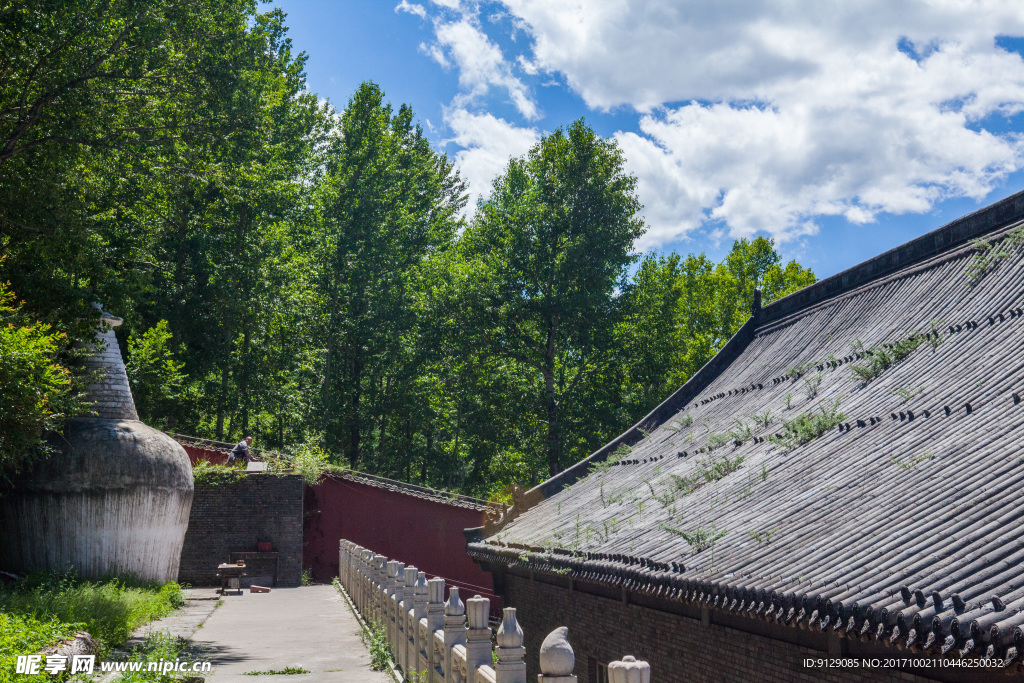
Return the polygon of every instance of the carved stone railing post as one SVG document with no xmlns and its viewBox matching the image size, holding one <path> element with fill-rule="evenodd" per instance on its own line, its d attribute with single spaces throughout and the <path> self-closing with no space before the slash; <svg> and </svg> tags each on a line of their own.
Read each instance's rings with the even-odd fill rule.
<svg viewBox="0 0 1024 683">
<path fill-rule="evenodd" d="M 394 635 L 391 641 L 391 652 L 394 656 L 394 663 L 396 667 L 401 667 L 401 640 L 406 634 L 406 628 L 401 617 L 401 603 L 406 597 L 406 566 L 398 561 L 398 574 L 394 581 Z"/>
<path fill-rule="evenodd" d="M 397 591 L 396 587 L 399 580 L 403 578 L 403 571 L 404 567 L 403 563 L 393 560 L 388 562 L 387 567 L 387 590 L 388 598 L 386 602 L 386 613 L 385 618 L 388 641 L 392 651 L 395 652 L 396 636 L 395 622 L 396 606 L 399 598 L 396 595 Z"/>
<path fill-rule="evenodd" d="M 372 559 L 375 554 L 368 549 L 363 551 L 362 564 L 361 609 L 361 614 L 366 618 L 370 613 L 370 586 L 372 579 Z"/>
<path fill-rule="evenodd" d="M 441 652 L 435 650 L 434 641 L 434 633 L 444 628 L 444 591 L 445 583 L 443 579 L 436 577 L 428 580 L 428 599 L 426 608 L 427 630 L 427 640 L 425 644 L 427 663 L 430 670 L 430 680 L 433 680 L 434 672 L 442 667 L 442 661 Z"/>
<path fill-rule="evenodd" d="M 445 676 L 445 683 L 458 683 L 461 679 L 461 674 L 456 674 L 452 659 L 452 650 L 454 646 L 459 645 L 465 646 L 466 640 L 466 627 L 465 606 L 459 598 L 459 589 L 453 586 L 449 590 L 449 598 L 444 607 L 444 657 L 442 666 Z"/>
<path fill-rule="evenodd" d="M 608 666 L 609 683 L 650 683 L 651 677 L 651 672 L 650 665 L 645 661 L 638 661 L 632 656 L 626 656 L 621 661 L 611 662 Z"/>
<path fill-rule="evenodd" d="M 405 579 L 403 595 L 399 616 L 402 630 L 397 654 L 398 660 L 406 678 L 411 678 L 409 643 L 413 636 L 411 620 L 412 611 L 414 606 L 415 585 L 418 574 L 417 568 L 413 566 L 406 566 L 404 570 Z"/>
<path fill-rule="evenodd" d="M 525 647 L 523 647 L 523 632 L 516 619 L 516 608 L 508 607 L 503 609 L 503 619 L 496 636 L 497 644 L 496 652 L 498 660 L 495 667 L 496 677 L 496 683 L 526 683 Z"/>
<path fill-rule="evenodd" d="M 568 627 L 559 627 L 550 633 L 542 643 L 539 655 L 539 662 L 541 673 L 538 677 L 538 683 L 577 683 L 577 678 L 573 673 L 575 662 L 574 652 L 567 639 Z"/>
<path fill-rule="evenodd" d="M 374 620 L 376 628 L 384 628 L 384 615 L 386 612 L 386 604 L 384 601 L 387 596 L 387 558 L 382 555 L 378 555 L 374 573 L 375 582 L 374 583 Z"/>
<path fill-rule="evenodd" d="M 466 602 L 467 623 L 466 632 L 466 639 L 467 683 L 475 681 L 476 671 L 479 666 L 492 664 L 490 629 L 488 625 L 489 606 L 490 600 L 477 595 Z"/>
<path fill-rule="evenodd" d="M 414 598 L 412 642 L 412 653 L 410 664 L 413 672 L 422 672 L 427 666 L 425 651 L 429 643 L 426 631 L 421 623 L 425 618 L 429 597 L 426 576 L 424 572 L 419 572 L 415 586 Z"/>
<path fill-rule="evenodd" d="M 367 555 L 369 551 L 365 549 L 361 549 L 359 553 L 358 560 L 357 587 L 356 585 L 355 598 L 356 608 L 361 614 L 365 614 L 365 602 L 364 595 L 365 589 L 366 561 Z"/>
</svg>

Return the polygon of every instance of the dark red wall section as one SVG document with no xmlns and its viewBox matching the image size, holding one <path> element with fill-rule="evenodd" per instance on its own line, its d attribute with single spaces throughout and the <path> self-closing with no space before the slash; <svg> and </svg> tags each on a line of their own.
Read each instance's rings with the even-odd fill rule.
<svg viewBox="0 0 1024 683">
<path fill-rule="evenodd" d="M 217 450 L 203 448 L 188 444 L 181 444 L 188 455 L 193 466 L 197 464 L 200 460 L 204 460 L 214 464 L 224 464 L 227 462 L 228 454 Z"/>
<path fill-rule="evenodd" d="M 492 615 L 500 613 L 498 598 L 493 594 L 491 575 L 483 571 L 466 553 L 463 529 L 482 526 L 484 512 L 447 504 L 406 493 L 389 490 L 337 477 L 328 477 L 316 486 L 306 487 L 303 566 L 311 570 L 314 580 L 326 582 L 337 576 L 339 540 L 345 538 L 375 552 L 416 567 L 431 577 L 440 576 L 450 585 L 459 585 L 462 600 L 477 594 L 491 598 Z"/>
</svg>

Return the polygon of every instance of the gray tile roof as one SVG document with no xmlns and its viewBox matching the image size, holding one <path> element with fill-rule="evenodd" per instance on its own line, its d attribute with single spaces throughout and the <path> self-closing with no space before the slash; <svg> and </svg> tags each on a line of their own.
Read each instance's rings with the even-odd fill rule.
<svg viewBox="0 0 1024 683">
<path fill-rule="evenodd" d="M 761 310 L 710 364 L 637 426 L 578 465 L 529 492 L 499 524 L 470 533 L 469 553 L 478 559 L 560 573 L 791 625 L 832 630 L 917 650 L 1001 657 L 1009 664 L 1024 652 L 1024 369 L 1024 248 L 1006 237 L 1024 223 L 1024 195 L 1016 195 Z M 802 414 L 820 414 L 824 407 L 844 416 L 816 439 L 796 445 L 783 427 Z M 907 355 L 865 383 L 851 369 L 912 338 Z M 988 270 L 972 285 L 973 239 L 982 236 L 992 244 Z M 625 443 L 633 446 L 620 462 L 601 471 L 589 471 Z M 752 416 L 771 412 L 767 426 Z"/>
</svg>

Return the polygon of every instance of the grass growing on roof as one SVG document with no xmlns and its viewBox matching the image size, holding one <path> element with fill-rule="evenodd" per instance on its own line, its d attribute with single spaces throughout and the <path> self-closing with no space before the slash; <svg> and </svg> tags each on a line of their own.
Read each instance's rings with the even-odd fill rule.
<svg viewBox="0 0 1024 683">
<path fill-rule="evenodd" d="M 690 531 L 683 530 L 665 523 L 661 523 L 661 528 L 684 539 L 692 549 L 694 553 L 698 553 L 713 547 L 716 542 L 722 538 L 728 533 L 727 529 L 718 529 L 713 523 L 707 527 L 698 527 Z"/>
<path fill-rule="evenodd" d="M 591 465 L 591 472 L 598 473 L 603 473 L 608 471 L 619 462 L 631 453 L 632 447 L 625 444 L 620 444 L 618 448 L 607 456 L 605 460 Z"/>
<path fill-rule="evenodd" d="M 865 362 L 852 365 L 851 369 L 855 377 L 865 383 L 870 381 L 889 368 L 903 360 L 926 341 L 923 336 L 916 335 L 896 342 L 889 349 L 879 345 L 866 348 L 860 340 L 855 340 L 852 346 L 855 351 Z"/>
<path fill-rule="evenodd" d="M 185 603 L 180 585 L 172 582 L 161 586 L 140 582 L 130 582 L 114 579 L 99 581 L 82 580 L 71 574 L 36 573 L 14 583 L 0 586 L 0 613 L 19 618 L 28 617 L 38 622 L 56 622 L 73 625 L 97 638 L 105 649 L 123 644 L 137 627 L 164 616 Z"/>
<path fill-rule="evenodd" d="M 972 242 L 974 253 L 966 268 L 966 273 L 969 285 L 973 287 L 995 266 L 1002 260 L 1012 255 L 1014 250 L 1024 245 L 1024 226 L 1013 229 L 997 246 L 984 239 L 977 239 Z"/>
<path fill-rule="evenodd" d="M 694 421 L 692 415 L 684 414 L 684 415 L 664 425 L 664 428 L 670 431 L 675 432 L 691 426 Z"/>
<path fill-rule="evenodd" d="M 774 443 L 790 448 L 805 444 L 832 429 L 845 419 L 845 414 L 840 411 L 840 400 L 829 402 L 824 402 L 818 406 L 818 410 L 811 410 L 803 413 L 792 420 L 783 420 L 783 430 L 781 435 L 774 435 L 769 439 Z"/>
</svg>

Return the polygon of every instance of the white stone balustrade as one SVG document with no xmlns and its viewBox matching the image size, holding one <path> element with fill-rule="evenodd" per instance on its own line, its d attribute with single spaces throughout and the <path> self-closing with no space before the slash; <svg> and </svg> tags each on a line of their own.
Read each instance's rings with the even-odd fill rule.
<svg viewBox="0 0 1024 683">
<path fill-rule="evenodd" d="M 400 669 L 403 681 L 411 683 L 527 683 L 523 630 L 517 621 L 515 608 L 505 608 L 495 637 L 496 647 L 492 647 L 489 619 L 490 601 L 478 595 L 462 603 L 457 586 L 450 587 L 447 602 L 444 598 L 445 581 L 438 577 L 427 580 L 425 573 L 342 539 L 339 548 L 339 582 L 353 605 L 370 627 L 384 631 L 391 648 L 394 664 Z M 539 683 L 576 683 L 575 656 L 567 638 L 567 629 L 561 626 L 546 637 L 539 653 Z M 608 665 L 609 683 L 651 683 L 650 665 L 629 656 Z"/>
</svg>

